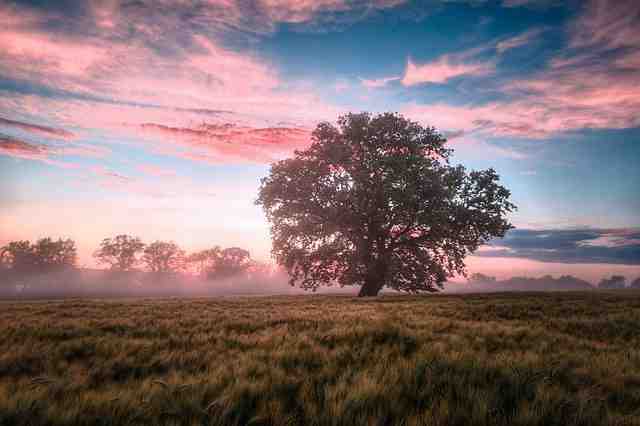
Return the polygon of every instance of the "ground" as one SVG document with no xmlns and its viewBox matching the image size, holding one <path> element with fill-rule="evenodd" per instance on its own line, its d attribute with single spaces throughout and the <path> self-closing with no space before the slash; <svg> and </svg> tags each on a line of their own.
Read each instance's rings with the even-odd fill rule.
<svg viewBox="0 0 640 426">
<path fill-rule="evenodd" d="M 0 302 L 0 425 L 29 424 L 65 425 L 86 424 L 294 424 L 327 425 L 458 424 L 549 425 L 640 424 L 640 292 L 610 292 L 399 297 L 385 296 L 366 300 L 341 296 L 300 296 L 255 298 L 18 302 Z"/>
</svg>

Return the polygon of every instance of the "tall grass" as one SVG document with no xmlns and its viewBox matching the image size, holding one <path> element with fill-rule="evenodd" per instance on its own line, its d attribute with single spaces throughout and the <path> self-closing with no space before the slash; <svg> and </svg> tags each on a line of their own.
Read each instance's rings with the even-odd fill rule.
<svg viewBox="0 0 640 426">
<path fill-rule="evenodd" d="M 640 292 L 403 297 L 387 296 L 370 301 L 338 296 L 304 296 L 232 299 L 92 301 L 81 300 L 0 304 L 0 425 L 93 425 L 134 424 L 289 425 L 470 425 L 588 425 L 601 424 L 640 425 Z"/>
</svg>

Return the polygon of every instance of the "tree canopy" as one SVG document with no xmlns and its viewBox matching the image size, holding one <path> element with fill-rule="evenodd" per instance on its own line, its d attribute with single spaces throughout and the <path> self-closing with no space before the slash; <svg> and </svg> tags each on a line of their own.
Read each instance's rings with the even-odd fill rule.
<svg viewBox="0 0 640 426">
<path fill-rule="evenodd" d="M 69 268 L 75 266 L 77 258 L 77 251 L 74 240 L 68 239 L 53 239 L 48 237 L 39 239 L 33 244 L 29 241 L 13 241 L 0 248 L 0 258 L 4 267 L 18 273 L 47 272 L 59 269 Z"/>
<path fill-rule="evenodd" d="M 245 272 L 252 264 L 250 253 L 246 250 L 236 247 L 232 247 L 223 249 L 217 246 L 212 248 L 193 253 L 188 258 L 188 262 L 196 267 L 195 268 L 201 275 L 211 279 L 216 279 L 227 278 Z"/>
<path fill-rule="evenodd" d="M 175 242 L 155 241 L 145 247 L 143 252 L 142 261 L 146 264 L 148 269 L 152 272 L 161 273 L 173 273 L 184 269 L 185 263 L 185 251 L 180 248 Z"/>
<path fill-rule="evenodd" d="M 626 277 L 619 275 L 613 275 L 609 278 L 604 278 L 599 282 L 598 287 L 602 289 L 624 289 L 626 286 Z"/>
<path fill-rule="evenodd" d="M 313 290 L 323 285 L 360 285 L 360 296 L 376 295 L 384 287 L 409 292 L 436 291 L 450 275 L 465 272 L 464 257 L 493 237 L 503 236 L 510 227 L 505 215 L 516 208 L 509 200 L 510 192 L 499 184 L 499 177 L 493 169 L 467 172 L 464 167 L 450 165 L 451 150 L 445 147 L 446 139 L 430 127 L 424 127 L 397 114 L 386 113 L 374 117 L 367 113 L 345 115 L 339 118 L 337 127 L 329 123 L 320 123 L 312 134 L 313 142 L 309 148 L 273 165 L 269 175 L 262 180 L 257 203 L 262 206 L 271 225 L 273 254 L 277 262 L 288 270 L 291 284 Z"/>
<path fill-rule="evenodd" d="M 99 263 L 104 263 L 110 265 L 111 269 L 118 271 L 127 271 L 132 269 L 139 261 L 138 255 L 145 247 L 140 238 L 122 234 L 112 238 L 105 238 L 101 243 L 99 249 L 93 254 Z"/>
</svg>

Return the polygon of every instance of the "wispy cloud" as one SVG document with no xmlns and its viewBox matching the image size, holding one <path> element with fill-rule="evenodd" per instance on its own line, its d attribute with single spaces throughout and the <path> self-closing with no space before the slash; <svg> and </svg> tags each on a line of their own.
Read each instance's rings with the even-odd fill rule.
<svg viewBox="0 0 640 426">
<path fill-rule="evenodd" d="M 362 85 L 367 88 L 371 89 L 376 88 L 380 88 L 386 86 L 388 83 L 402 79 L 401 77 L 393 76 L 395 77 L 390 77 L 375 79 L 365 79 L 361 78 L 360 80 Z"/>
<path fill-rule="evenodd" d="M 29 143 L 25 141 L 8 136 L 0 134 L 0 154 L 18 158 L 34 160 L 46 160 L 48 152 L 46 147 L 41 146 Z"/>
<path fill-rule="evenodd" d="M 501 85 L 502 99 L 479 104 L 449 105 L 442 103 L 422 105 L 416 104 L 407 105 L 404 111 L 409 115 L 448 131 L 478 132 L 492 135 L 542 139 L 562 132 L 586 129 L 622 129 L 640 126 L 640 66 L 640 26 L 634 24 L 640 19 L 640 2 L 613 2 L 605 0 L 593 0 L 585 4 L 582 13 L 569 24 L 570 47 L 550 59 L 547 67 L 525 78 L 516 78 Z M 539 29 L 498 43 L 495 49 L 504 51 L 526 42 L 539 33 Z"/>
<path fill-rule="evenodd" d="M 0 126 L 10 127 L 20 129 L 20 130 L 45 136 L 64 139 L 73 139 L 77 136 L 74 133 L 58 128 L 34 124 L 0 117 Z"/>
<path fill-rule="evenodd" d="M 531 7 L 536 8 L 562 4 L 560 0 L 503 0 L 502 5 L 507 8 L 526 7 Z"/>
<path fill-rule="evenodd" d="M 35 143 L 7 135 L 0 134 L 0 155 L 4 155 L 16 158 L 39 161 L 58 166 L 71 167 L 71 163 L 54 160 L 52 156 L 65 157 L 72 156 L 101 158 L 106 158 L 111 152 L 108 148 L 83 144 L 65 144 L 64 146 Z"/>
<path fill-rule="evenodd" d="M 499 54 L 501 54 L 509 50 L 520 47 L 526 45 L 530 43 L 538 37 L 545 30 L 542 28 L 535 28 L 527 31 L 519 35 L 503 40 L 499 41 L 496 45 L 496 49 Z"/>
<path fill-rule="evenodd" d="M 404 86 L 411 86 L 426 83 L 443 83 L 454 78 L 464 76 L 482 76 L 490 74 L 495 71 L 495 64 L 488 62 L 473 61 L 467 62 L 461 57 L 457 55 L 445 55 L 433 61 L 423 64 L 415 64 L 411 58 L 408 59 L 404 75 L 401 81 Z"/>
<path fill-rule="evenodd" d="M 160 137 L 166 141 L 162 145 L 157 144 L 153 147 L 165 153 L 171 152 L 175 155 L 197 161 L 217 163 L 224 162 L 243 162 L 268 163 L 291 154 L 293 150 L 303 148 L 309 145 L 311 138 L 310 130 L 305 128 L 283 127 L 274 127 L 258 128 L 236 125 L 231 123 L 215 124 L 202 124 L 193 128 L 179 127 L 174 127 L 153 123 L 145 123 L 140 126 L 141 131 L 150 135 Z M 178 151 L 177 147 L 183 148 Z"/>
</svg>

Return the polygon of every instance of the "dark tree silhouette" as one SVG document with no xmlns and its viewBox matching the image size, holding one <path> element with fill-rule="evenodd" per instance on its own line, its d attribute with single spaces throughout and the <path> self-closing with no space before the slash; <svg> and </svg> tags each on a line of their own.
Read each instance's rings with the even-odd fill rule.
<svg viewBox="0 0 640 426">
<path fill-rule="evenodd" d="M 610 279 L 603 278 L 598 285 L 599 288 L 604 289 L 624 289 L 626 286 L 626 277 L 619 275 L 612 275 Z"/>
<path fill-rule="evenodd" d="M 469 284 L 475 285 L 476 284 L 489 284 L 496 283 L 497 281 L 496 277 L 492 276 L 485 275 L 481 273 L 473 273 L 468 279 Z"/>
<path fill-rule="evenodd" d="M 208 276 L 215 279 L 220 278 L 225 278 L 235 276 L 245 272 L 251 265 L 251 260 L 250 253 L 246 250 L 237 247 L 225 248 L 220 252 L 220 256 L 214 269 L 209 272 Z"/>
<path fill-rule="evenodd" d="M 113 238 L 107 238 L 102 241 L 99 249 L 93 254 L 99 263 L 104 263 L 110 265 L 111 269 L 119 271 L 130 271 L 139 261 L 137 255 L 143 250 L 145 246 L 139 238 L 126 235 L 119 235 Z"/>
<path fill-rule="evenodd" d="M 41 271 L 48 271 L 75 267 L 77 258 L 77 251 L 74 240 L 68 239 L 64 240 L 62 239 L 54 240 L 50 238 L 42 238 L 33 245 L 34 254 L 35 256 L 36 268 Z"/>
<path fill-rule="evenodd" d="M 203 276 L 206 276 L 208 272 L 214 268 L 220 256 L 221 249 L 219 246 L 215 246 L 214 248 L 202 250 L 191 254 L 186 258 L 186 262 L 191 266 L 192 270 L 194 270 Z"/>
<path fill-rule="evenodd" d="M 200 274 L 211 279 L 219 279 L 226 278 L 246 272 L 252 264 L 249 251 L 236 247 L 222 249 L 216 245 L 214 248 L 200 251 L 189 255 L 188 262 L 193 265 Z"/>
<path fill-rule="evenodd" d="M 77 251 L 74 240 L 68 239 L 64 240 L 62 239 L 54 240 L 48 237 L 39 239 L 34 245 L 27 241 L 13 241 L 0 249 L 0 253 L 3 263 L 7 269 L 20 274 L 25 273 L 44 272 L 75 267 L 77 256 Z"/>
<path fill-rule="evenodd" d="M 359 296 L 373 296 L 386 287 L 408 292 L 436 291 L 450 275 L 464 272 L 464 257 L 493 237 L 502 236 L 511 226 L 504 217 L 516 207 L 509 200 L 510 192 L 498 183 L 499 177 L 493 169 L 467 172 L 463 167 L 449 165 L 451 150 L 444 147 L 446 140 L 432 128 L 424 127 L 399 115 L 387 113 L 373 117 L 367 113 L 346 115 L 339 118 L 337 128 L 328 123 L 320 123 L 313 133 L 313 144 L 306 151 L 297 151 L 294 157 L 272 165 L 270 175 L 262 180 L 257 204 L 262 205 L 271 224 L 274 258 L 289 271 L 291 284 L 314 290 L 320 286 L 333 284 L 361 286 Z"/>
<path fill-rule="evenodd" d="M 29 241 L 25 240 L 21 241 L 13 241 L 2 247 L 1 252 L 3 262 L 9 270 L 19 273 L 29 272 L 34 270 L 36 265 L 35 253 L 34 252 L 33 247 Z"/>
<path fill-rule="evenodd" d="M 636 289 L 640 289 L 640 277 L 636 279 L 630 284 L 630 288 Z"/>
<path fill-rule="evenodd" d="M 177 244 L 173 242 L 155 241 L 144 248 L 142 260 L 151 272 L 162 273 L 170 273 L 177 272 L 184 269 L 185 265 L 185 252 Z"/>
</svg>

